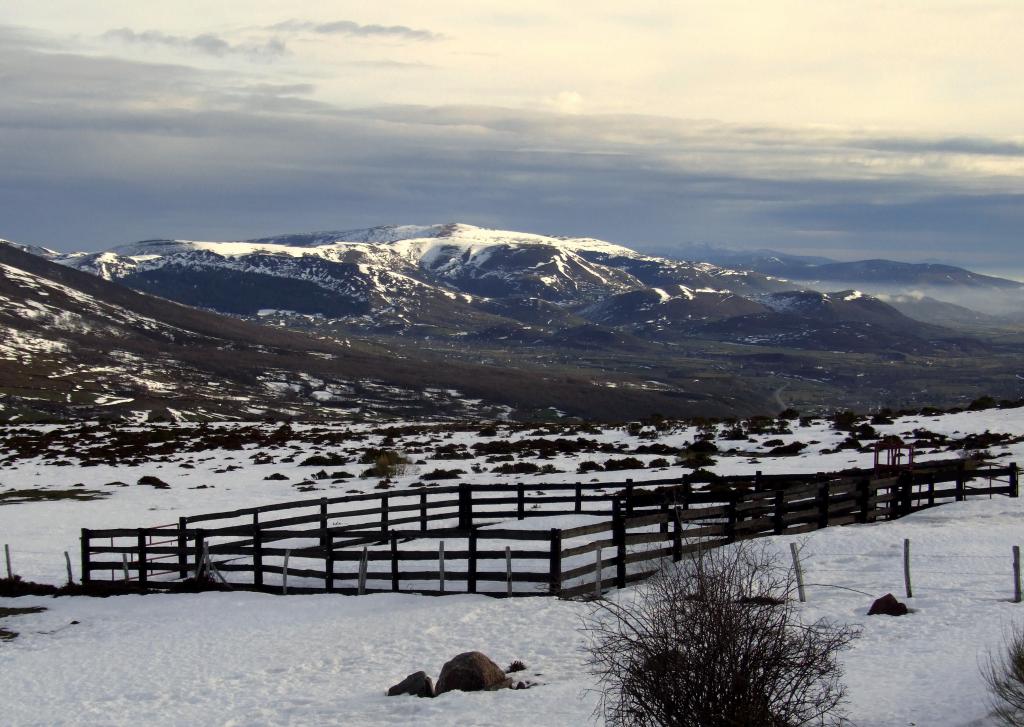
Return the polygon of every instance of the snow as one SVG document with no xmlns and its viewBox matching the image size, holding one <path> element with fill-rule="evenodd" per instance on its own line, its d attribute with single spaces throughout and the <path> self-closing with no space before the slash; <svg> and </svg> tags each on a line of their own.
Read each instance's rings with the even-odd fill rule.
<svg viewBox="0 0 1024 727">
<path fill-rule="evenodd" d="M 589 605 L 540 597 L 500 599 L 469 595 L 426 597 L 405 594 L 285 596 L 235 592 L 180 595 L 0 599 L 0 607 L 44 606 L 45 612 L 2 619 L 0 624 L 21 634 L 0 646 L 0 693 L 5 725 L 55 725 L 500 724 L 563 725 L 588 723 L 596 700 L 577 628 Z M 1024 605 L 1012 604 L 1011 547 L 1020 544 L 1024 501 L 999 496 L 940 506 L 896 521 L 843 527 L 763 540 L 788 558 L 789 542 L 800 543 L 809 601 L 799 608 L 806 619 L 826 617 L 863 627 L 863 635 L 842 658 L 847 674 L 850 716 L 859 727 L 920 725 L 989 727 L 985 691 L 977 666 L 989 649 L 998 648 L 1008 627 L 1024 625 Z M 61 582 L 64 549 L 76 557 L 78 529 L 172 523 L 181 515 L 299 499 L 292 486 L 314 470 L 297 463 L 320 448 L 296 443 L 293 463 L 250 464 L 252 450 L 180 452 L 136 466 L 66 467 L 36 457 L 0 470 L 0 480 L 8 487 L 53 490 L 80 484 L 108 495 L 95 501 L 57 500 L 0 506 L 0 541 L 11 543 L 15 571 L 34 580 Z M 738 453 L 716 455 L 715 471 L 726 473 L 823 471 L 870 464 L 871 455 L 852 451 L 821 454 L 818 448 L 833 448 L 844 436 L 820 421 L 786 435 L 754 435 L 755 442 L 718 440 L 720 448 L 737 446 Z M 522 658 L 540 685 L 527 691 L 445 695 L 435 700 L 384 697 L 387 687 L 420 668 L 435 676 L 446 659 L 468 649 L 480 649 L 502 664 Z M 899 418 L 892 425 L 875 425 L 881 434 L 901 434 L 917 428 L 955 436 L 986 430 L 1024 436 L 1024 409 Z M 539 476 L 467 475 L 465 481 L 523 482 L 538 490 L 547 482 L 640 480 L 674 476 L 678 469 L 574 475 L 577 462 L 607 455 L 556 455 L 547 461 L 566 473 Z M 865 616 L 872 599 L 890 591 L 903 600 L 902 548 L 905 537 L 911 541 L 912 615 L 899 618 Z M 698 434 L 691 426 L 649 437 L 632 436 L 619 427 L 582 435 L 600 442 L 678 446 Z M 394 442 L 401 449 L 427 437 L 455 445 L 477 443 L 476 429 L 440 427 Z M 798 457 L 767 457 L 764 441 L 819 440 Z M 479 458 L 414 466 L 397 480 L 395 493 L 435 466 L 469 469 Z M 351 430 L 365 437 L 337 450 L 349 454 L 382 444 L 383 433 L 370 424 Z M 554 516 L 501 527 L 565 527 L 588 521 L 588 516 Z M 316 483 L 328 497 L 355 488 L 372 492 L 373 483 L 356 477 L 336 486 Z M 998 462 L 1024 461 L 1024 442 L 991 448 Z M 163 491 L 132 484 L 143 474 L 157 475 L 172 487 Z M 499 436 L 514 440 L 540 436 L 499 426 Z M 264 481 L 273 471 L 286 474 L 288 481 Z M 922 459 L 951 456 L 946 452 L 921 454 Z M 633 588 L 611 596 L 630 599 Z"/>
</svg>

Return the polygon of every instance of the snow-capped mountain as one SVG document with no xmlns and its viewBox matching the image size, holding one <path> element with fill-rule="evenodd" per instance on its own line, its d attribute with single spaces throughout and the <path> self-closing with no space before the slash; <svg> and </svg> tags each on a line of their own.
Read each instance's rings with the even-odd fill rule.
<svg viewBox="0 0 1024 727">
<path fill-rule="evenodd" d="M 618 244 L 590 238 L 570 238 L 481 228 L 463 224 L 385 226 L 356 230 L 290 234 L 236 242 L 148 240 L 96 253 L 59 255 L 56 261 L 175 301 L 230 314 L 279 318 L 306 316 L 300 325 L 337 326 L 415 336 L 468 336 L 471 341 L 489 340 L 530 344 L 599 347 L 603 340 L 626 346 L 631 337 L 662 343 L 693 337 L 757 343 L 781 342 L 801 347 L 836 346 L 839 328 L 848 332 L 848 324 L 874 326 L 918 351 L 929 347 L 923 339 L 943 336 L 939 329 L 914 323 L 883 302 L 860 294 L 831 299 L 818 293 L 793 293 L 794 283 L 770 275 L 711 264 L 645 255 Z M 849 346 L 856 350 L 878 347 L 880 338 L 850 335 Z"/>
<path fill-rule="evenodd" d="M 359 230 L 286 235 L 239 242 L 149 240 L 94 253 L 73 253 L 56 257 L 56 262 L 184 303 L 243 316 L 277 309 L 376 327 L 413 327 L 445 321 L 453 327 L 473 328 L 496 323 L 493 316 L 515 319 L 523 301 L 542 301 L 555 305 L 553 319 L 597 313 L 594 322 L 602 322 L 601 301 L 626 294 L 619 307 L 650 297 L 673 300 L 665 311 L 686 321 L 706 317 L 710 296 L 731 299 L 730 312 L 752 309 L 737 298 L 787 289 L 786 282 L 756 273 L 644 255 L 617 244 L 589 238 L 567 238 L 486 229 L 461 224 L 388 226 Z"/>
</svg>

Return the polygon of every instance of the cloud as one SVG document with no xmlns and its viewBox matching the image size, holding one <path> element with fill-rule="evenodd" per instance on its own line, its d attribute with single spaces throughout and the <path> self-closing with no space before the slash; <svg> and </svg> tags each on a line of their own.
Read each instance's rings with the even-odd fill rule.
<svg viewBox="0 0 1024 727">
<path fill-rule="evenodd" d="M 233 44 L 218 35 L 208 33 L 192 36 L 174 35 L 152 30 L 138 32 L 124 27 L 109 30 L 103 34 L 102 38 L 129 44 L 160 46 L 181 50 L 197 52 L 218 57 L 237 54 L 265 58 L 274 58 L 287 54 L 288 50 L 284 42 L 276 38 L 272 38 L 260 43 Z"/>
<path fill-rule="evenodd" d="M 288 32 L 309 32 L 326 35 L 341 35 L 364 38 L 378 38 L 417 41 L 433 41 L 441 39 L 442 35 L 428 30 L 411 28 L 407 26 L 399 25 L 360 24 L 349 20 L 343 20 L 328 22 L 317 22 L 293 19 L 270 26 L 268 30 Z"/>
<path fill-rule="evenodd" d="M 763 247 L 844 257 L 940 256 L 968 263 L 1018 260 L 1019 230 L 1024 228 L 1024 198 L 1010 193 L 1014 177 L 992 177 L 964 161 L 963 145 L 932 139 L 833 130 L 727 124 L 649 116 L 575 114 L 479 106 L 387 106 L 348 109 L 317 99 L 314 85 L 272 77 L 62 52 L 6 42 L 12 36 L 0 27 L 0 67 L 5 69 L 0 115 L 0 236 L 65 248 L 97 248 L 148 237 L 245 238 L 293 230 L 350 228 L 381 223 L 450 220 L 568 235 L 593 235 L 668 254 L 679 244 L 705 241 L 736 247 Z M 983 156 L 1009 165 L 1020 160 L 1012 140 L 978 138 L 967 146 L 987 150 Z"/>
</svg>

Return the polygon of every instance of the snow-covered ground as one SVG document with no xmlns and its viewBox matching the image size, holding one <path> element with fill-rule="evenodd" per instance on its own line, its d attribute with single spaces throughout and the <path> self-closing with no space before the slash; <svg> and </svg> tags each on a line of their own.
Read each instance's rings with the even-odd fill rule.
<svg viewBox="0 0 1024 727">
<path fill-rule="evenodd" d="M 17 639 L 0 643 L 0 723 L 14 725 L 319 725 L 348 724 L 571 725 L 588 723 L 595 703 L 577 628 L 589 605 L 538 597 L 503 600 L 464 595 L 437 598 L 394 594 L 348 597 L 338 595 L 280 596 L 235 592 L 186 595 L 0 599 L 0 608 L 44 606 L 45 612 L 3 618 L 0 626 L 19 632 Z M 792 539 L 801 543 L 809 600 L 801 609 L 807 619 L 825 617 L 863 626 L 863 635 L 845 655 L 851 719 L 860 727 L 907 725 L 988 726 L 986 694 L 977 666 L 1011 626 L 1024 624 L 1024 604 L 1012 604 L 1011 547 L 1022 542 L 1023 500 L 998 497 L 945 505 L 894 522 L 831 528 L 806 535 L 767 539 L 785 555 Z M 38 459 L 20 460 L 0 472 L 1 489 L 66 489 L 77 483 L 113 494 L 86 502 L 61 500 L 0 506 L 0 541 L 12 544 L 15 571 L 32 580 L 63 581 L 63 549 L 76 555 L 78 528 L 170 523 L 180 515 L 301 498 L 292 485 L 311 470 L 296 464 L 316 447 L 297 444 L 295 463 L 250 464 L 247 450 L 187 453 L 132 467 L 103 465 L 79 469 Z M 754 442 L 717 442 L 742 450 L 716 459 L 718 472 L 826 471 L 870 462 L 871 455 L 849 450 L 821 455 L 846 437 L 817 422 L 787 435 L 757 435 Z M 523 691 L 445 695 L 437 699 L 385 698 L 385 689 L 419 668 L 436 676 L 445 660 L 471 648 L 483 651 L 503 665 L 522 658 L 539 687 Z M 565 473 L 521 476 L 471 473 L 471 465 L 491 467 L 483 458 L 430 462 L 396 481 L 403 488 L 434 467 L 465 469 L 464 481 L 582 481 L 669 476 L 679 469 L 574 474 L 579 461 L 625 456 L 625 452 L 612 455 L 557 455 L 546 461 Z M 936 417 L 911 417 L 875 427 L 882 435 L 920 428 L 957 437 L 985 431 L 1024 435 L 1024 410 L 994 410 Z M 866 617 L 872 599 L 889 591 L 903 599 L 902 548 L 905 537 L 911 540 L 914 613 L 904 618 Z M 695 430 L 682 428 L 655 439 L 634 437 L 618 429 L 580 436 L 635 445 L 661 442 L 675 447 L 694 438 Z M 765 457 L 764 440 L 818 441 L 798 457 Z M 1024 461 L 1024 443 L 991 448 L 999 462 Z M 480 442 L 474 431 L 438 433 L 445 444 Z M 329 494 L 372 489 L 374 482 L 352 478 Z M 145 473 L 160 476 L 171 488 L 157 489 L 133 484 Z M 289 481 L 264 481 L 271 472 L 285 473 Z M 380 441 L 369 434 L 357 447 L 376 446 Z M 216 474 L 235 462 L 242 469 Z M 118 479 L 128 487 L 105 486 Z"/>
</svg>

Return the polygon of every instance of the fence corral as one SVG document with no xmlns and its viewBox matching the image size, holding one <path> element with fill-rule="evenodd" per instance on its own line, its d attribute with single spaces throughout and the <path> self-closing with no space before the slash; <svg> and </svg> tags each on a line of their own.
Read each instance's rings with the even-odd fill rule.
<svg viewBox="0 0 1024 727">
<path fill-rule="evenodd" d="M 894 519 L 935 505 L 981 495 L 1019 496 L 1017 466 L 969 468 L 959 461 L 921 465 L 894 477 L 876 478 L 869 470 L 841 476 L 823 474 L 730 476 L 699 483 L 685 478 L 597 483 L 488 485 L 466 484 L 304 500 L 181 518 L 177 524 L 153 528 L 82 530 L 82 580 L 132 580 L 142 587 L 160 589 L 199 574 L 213 573 L 235 588 L 294 593 L 337 592 L 350 594 L 395 591 L 435 594 L 463 592 L 502 596 L 550 594 L 565 597 L 586 596 L 648 577 L 666 559 L 680 560 L 686 552 L 748 538 L 809 532 L 823 527 Z"/>
</svg>

